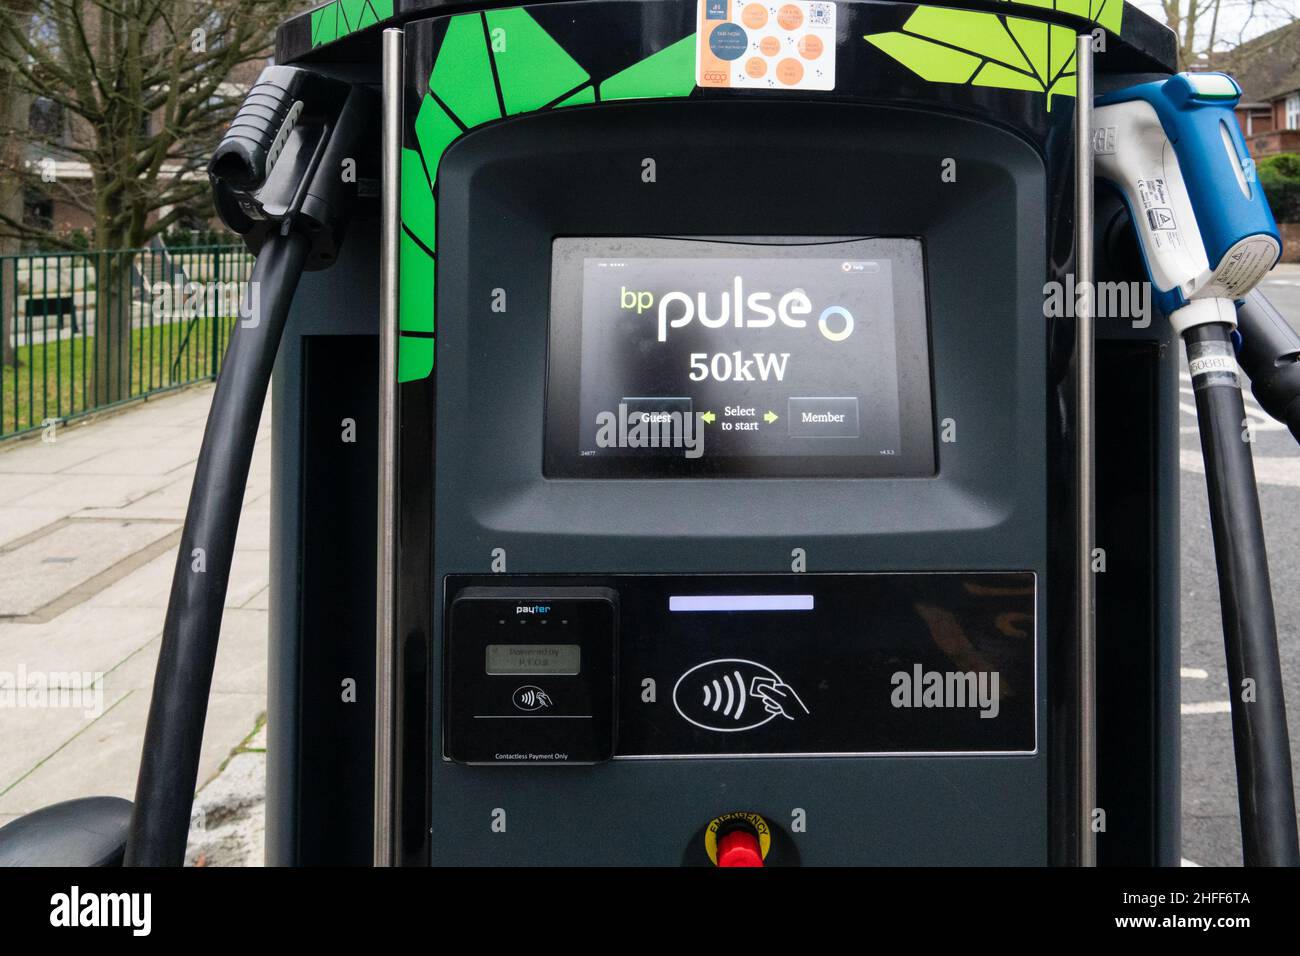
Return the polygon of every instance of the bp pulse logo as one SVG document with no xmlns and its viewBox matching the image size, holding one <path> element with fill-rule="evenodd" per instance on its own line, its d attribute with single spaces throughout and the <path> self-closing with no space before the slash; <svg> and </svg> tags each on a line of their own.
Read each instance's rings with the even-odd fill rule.
<svg viewBox="0 0 1300 956">
<path fill-rule="evenodd" d="M 804 289 L 794 289 L 781 294 L 762 290 L 745 293 L 743 277 L 735 276 L 730 291 L 721 291 L 714 296 L 702 290 L 692 295 L 680 290 L 667 292 L 657 300 L 653 292 L 620 287 L 620 308 L 625 311 L 635 310 L 638 315 L 657 308 L 658 342 L 667 342 L 669 329 L 683 328 L 696 321 L 705 328 L 717 329 L 729 326 L 736 328 L 770 328 L 779 321 L 785 327 L 800 329 L 808 327 L 808 319 L 817 309 Z M 854 315 L 847 309 L 838 305 L 829 305 L 821 310 L 815 321 L 819 332 L 830 342 L 841 342 L 850 337 L 855 327 Z"/>
<path fill-rule="evenodd" d="M 779 717 L 792 720 L 807 716 L 809 711 L 797 694 L 774 670 L 760 663 L 743 659 L 716 659 L 693 666 L 679 678 L 673 689 L 673 702 L 680 716 L 696 727 L 715 732 L 735 732 L 751 730 Z"/>
</svg>

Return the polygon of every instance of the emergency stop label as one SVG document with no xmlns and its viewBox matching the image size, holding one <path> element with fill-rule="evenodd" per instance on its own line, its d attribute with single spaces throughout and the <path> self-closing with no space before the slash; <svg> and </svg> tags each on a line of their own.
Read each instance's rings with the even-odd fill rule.
<svg viewBox="0 0 1300 956">
<path fill-rule="evenodd" d="M 782 3 L 759 0 L 699 0 L 698 13 L 696 84 L 702 87 L 749 89 L 834 90 L 835 83 L 836 4 L 827 0 L 786 0 Z"/>
</svg>

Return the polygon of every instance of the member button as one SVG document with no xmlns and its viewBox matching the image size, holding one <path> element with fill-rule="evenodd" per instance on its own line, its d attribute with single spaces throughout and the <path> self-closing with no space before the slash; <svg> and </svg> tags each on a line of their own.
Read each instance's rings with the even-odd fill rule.
<svg viewBox="0 0 1300 956">
<path fill-rule="evenodd" d="M 807 437 L 854 438 L 859 437 L 859 414 L 857 397 L 791 397 L 788 403 L 788 426 L 790 436 Z"/>
</svg>

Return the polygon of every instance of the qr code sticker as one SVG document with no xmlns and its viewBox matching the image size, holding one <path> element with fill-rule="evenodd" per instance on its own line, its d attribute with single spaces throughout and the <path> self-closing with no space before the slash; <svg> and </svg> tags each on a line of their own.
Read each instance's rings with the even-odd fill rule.
<svg viewBox="0 0 1300 956">
<path fill-rule="evenodd" d="M 820 2 L 814 2 L 809 4 L 809 22 L 810 26 L 830 26 L 833 8 L 832 3 Z"/>
</svg>

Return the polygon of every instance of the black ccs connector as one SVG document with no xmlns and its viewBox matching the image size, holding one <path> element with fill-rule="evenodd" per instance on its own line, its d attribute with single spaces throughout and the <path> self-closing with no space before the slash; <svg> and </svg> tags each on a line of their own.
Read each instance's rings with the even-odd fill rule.
<svg viewBox="0 0 1300 956">
<path fill-rule="evenodd" d="M 307 269 L 325 268 L 336 258 L 344 229 L 361 183 L 377 178 L 377 151 L 366 147 L 378 142 L 378 98 L 374 90 L 294 67 L 272 66 L 262 71 L 210 160 L 208 171 L 213 186 L 215 206 L 224 223 L 241 236 L 252 251 L 257 254 L 268 235 L 291 227 L 312 240 Z"/>
</svg>

